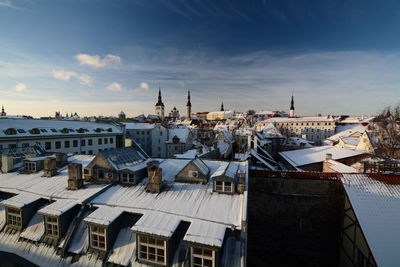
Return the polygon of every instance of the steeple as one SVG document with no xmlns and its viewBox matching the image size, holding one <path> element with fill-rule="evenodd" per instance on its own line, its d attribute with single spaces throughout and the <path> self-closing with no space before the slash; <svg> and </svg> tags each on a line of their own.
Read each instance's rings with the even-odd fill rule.
<svg viewBox="0 0 400 267">
<path fill-rule="evenodd" d="M 162 121 L 164 119 L 165 115 L 165 110 L 164 105 L 162 101 L 161 90 L 159 86 L 158 101 L 155 106 L 155 111 L 156 115 L 160 117 Z"/>
<path fill-rule="evenodd" d="M 164 106 L 164 105 L 162 101 L 161 90 L 159 86 L 158 103 L 157 101 L 156 106 Z"/>
<path fill-rule="evenodd" d="M 190 90 L 188 90 L 188 99 L 187 103 L 186 107 L 187 105 L 186 113 L 186 117 L 189 119 L 191 119 L 191 107 L 192 107 L 190 99 Z"/>
<path fill-rule="evenodd" d="M 187 106 L 193 106 L 191 105 L 190 96 L 190 90 L 188 90 L 188 99 L 186 107 Z"/>
<path fill-rule="evenodd" d="M 292 92 L 291 103 L 289 114 L 290 117 L 294 117 L 294 110 L 295 112 L 294 103 L 294 97 Z"/>
<path fill-rule="evenodd" d="M 5 110 L 4 109 L 4 105 L 2 105 L 2 108 L 0 116 L 6 116 Z"/>
<path fill-rule="evenodd" d="M 220 111 L 224 111 L 224 107 L 223 102 L 222 100 Z"/>
</svg>

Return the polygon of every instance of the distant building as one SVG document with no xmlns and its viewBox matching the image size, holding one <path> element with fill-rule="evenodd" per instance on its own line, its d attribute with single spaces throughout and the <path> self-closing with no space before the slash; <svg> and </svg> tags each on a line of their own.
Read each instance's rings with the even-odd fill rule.
<svg viewBox="0 0 400 267">
<path fill-rule="evenodd" d="M 168 132 L 168 140 L 164 143 L 166 143 L 166 147 L 167 157 L 170 158 L 174 156 L 174 154 L 181 154 L 190 149 L 193 148 L 193 135 L 189 128 L 183 127 L 185 128 L 177 128 L 169 129 Z"/>
<path fill-rule="evenodd" d="M 155 106 L 155 111 L 156 115 L 160 117 L 161 120 L 162 118 L 162 121 L 165 117 L 165 107 L 163 102 L 162 101 L 161 90 L 159 87 L 158 101 Z"/>
<path fill-rule="evenodd" d="M 7 114 L 4 109 L 4 107 L 2 104 L 2 109 L 0 115 L 1 116 L 6 116 Z"/>
<path fill-rule="evenodd" d="M 118 117 L 119 121 L 123 121 L 126 120 L 126 115 L 122 110 L 118 115 Z"/>
<path fill-rule="evenodd" d="M 11 148 L 30 147 L 35 145 L 39 145 L 47 152 L 79 153 L 80 154 L 95 154 L 102 150 L 120 147 L 124 145 L 124 129 L 120 125 L 114 124 L 98 123 L 75 121 L 47 120 L 16 118 L 4 118 L 0 120 L 0 128 L 3 129 L 0 133 L 0 149 L 7 148 Z"/>
<path fill-rule="evenodd" d="M 192 106 L 190 98 L 190 91 L 188 91 L 188 98 L 186 106 L 187 108 L 186 112 L 186 116 L 189 120 L 190 119 L 192 118 L 191 109 L 192 111 Z"/>
<path fill-rule="evenodd" d="M 233 117 L 234 113 L 233 111 L 217 111 L 215 112 L 209 112 L 206 116 L 207 120 L 222 120 L 231 119 Z"/>
<path fill-rule="evenodd" d="M 294 117 L 295 115 L 294 101 L 294 97 L 292 93 L 291 102 L 289 114 L 290 117 Z"/>
</svg>

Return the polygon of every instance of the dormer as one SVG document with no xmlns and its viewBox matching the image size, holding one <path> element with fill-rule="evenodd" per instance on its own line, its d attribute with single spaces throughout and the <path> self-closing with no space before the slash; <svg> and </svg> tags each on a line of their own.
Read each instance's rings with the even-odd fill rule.
<svg viewBox="0 0 400 267">
<path fill-rule="evenodd" d="M 111 249 L 116 237 L 115 233 L 118 229 L 119 218 L 123 218 L 122 217 L 123 210 L 118 208 L 105 206 L 101 206 L 87 216 L 84 220 L 87 224 L 88 228 L 89 240 L 89 248 L 93 251 L 99 252 L 100 254 L 104 255 Z"/>
<path fill-rule="evenodd" d="M 27 173 L 34 173 L 38 172 L 42 170 L 44 166 L 44 157 L 36 157 L 32 158 L 29 158 L 24 160 L 24 171 Z"/>
<path fill-rule="evenodd" d="M 146 162 L 139 163 L 125 168 L 119 171 L 120 183 L 126 185 L 135 185 L 141 181 L 141 180 L 147 176 L 147 162 L 145 161 Z"/>
<path fill-rule="evenodd" d="M 208 181 L 208 179 L 210 171 L 209 167 L 199 158 L 195 158 L 188 163 L 175 177 L 175 181 L 178 182 L 197 183 L 201 183 L 206 184 Z"/>
<path fill-rule="evenodd" d="M 27 225 L 30 220 L 42 203 L 42 199 L 38 196 L 33 194 L 26 193 L 22 193 L 18 195 L 10 198 L 1 202 L 1 203 L 5 208 L 6 224 L 8 228 L 20 231 Z"/>
<path fill-rule="evenodd" d="M 235 191 L 236 185 L 236 177 L 239 165 L 235 162 L 221 162 L 220 166 L 214 174 L 212 175 L 213 189 L 214 192 L 230 194 L 234 194 L 236 190 Z"/>
<path fill-rule="evenodd" d="M 57 244 L 60 239 L 65 235 L 72 220 L 79 210 L 79 205 L 73 200 L 62 199 L 54 202 L 39 210 L 38 212 L 44 216 L 44 225 L 45 233 L 44 242 L 52 244 Z"/>
</svg>

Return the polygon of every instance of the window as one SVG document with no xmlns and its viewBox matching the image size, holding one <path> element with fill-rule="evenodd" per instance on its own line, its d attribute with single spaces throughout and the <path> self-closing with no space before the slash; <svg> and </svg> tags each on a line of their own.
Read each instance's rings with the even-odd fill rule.
<svg viewBox="0 0 400 267">
<path fill-rule="evenodd" d="M 166 265 L 166 241 L 159 239 L 158 239 L 151 237 L 139 236 L 139 259 L 155 263 Z"/>
<path fill-rule="evenodd" d="M 226 181 L 215 181 L 215 191 L 222 192 L 233 192 L 232 187 L 232 182 Z"/>
<path fill-rule="evenodd" d="M 102 145 L 102 139 L 100 137 L 98 140 L 98 145 Z"/>
<path fill-rule="evenodd" d="M 90 246 L 93 248 L 103 250 L 105 251 L 106 249 L 106 227 L 90 225 Z"/>
<path fill-rule="evenodd" d="M 55 129 L 50 129 L 53 133 L 57 133 L 58 131 Z"/>
<path fill-rule="evenodd" d="M 47 130 L 45 129 L 41 129 L 39 130 L 43 133 L 47 133 Z"/>
<path fill-rule="evenodd" d="M 61 141 L 56 141 L 55 143 L 55 147 L 56 149 L 60 149 L 61 147 Z"/>
<path fill-rule="evenodd" d="M 23 142 L 22 147 L 29 147 L 29 143 L 24 143 Z"/>
<path fill-rule="evenodd" d="M 93 140 L 91 139 L 88 140 L 88 145 L 91 146 L 93 145 Z"/>
<path fill-rule="evenodd" d="M 134 175 L 131 173 L 122 173 L 121 176 L 121 181 L 124 183 L 134 183 L 135 179 L 134 181 Z"/>
<path fill-rule="evenodd" d="M 21 215 L 21 211 L 18 209 L 11 208 L 7 208 L 7 224 L 9 225 L 18 226 L 16 227 L 21 227 L 22 225 Z"/>
<path fill-rule="evenodd" d="M 25 133 L 27 132 L 23 129 L 17 129 L 17 132 L 20 133 Z"/>
<path fill-rule="evenodd" d="M 113 144 L 113 138 L 110 138 L 110 144 Z"/>
<path fill-rule="evenodd" d="M 81 146 L 85 146 L 86 144 L 86 140 L 81 140 Z"/>
<path fill-rule="evenodd" d="M 193 248 L 192 246 L 191 251 L 191 266 L 194 267 L 211 267 L 215 266 L 215 251 L 207 249 L 199 248 Z"/>
<path fill-rule="evenodd" d="M 93 150 L 90 150 L 89 149 L 88 154 L 93 154 Z"/>
<path fill-rule="evenodd" d="M 104 144 L 108 144 L 108 138 L 104 138 Z"/>
<path fill-rule="evenodd" d="M 45 148 L 46 150 L 50 150 L 51 148 L 51 142 L 45 142 Z"/>
<path fill-rule="evenodd" d="M 56 217 L 45 216 L 45 229 L 46 235 L 47 235 L 55 237 L 59 237 L 58 218 Z"/>
<path fill-rule="evenodd" d="M 73 147 L 78 147 L 78 140 L 73 140 Z"/>
<path fill-rule="evenodd" d="M 64 143 L 64 147 L 67 148 L 71 147 L 70 146 L 70 141 L 65 141 Z"/>
<path fill-rule="evenodd" d="M 16 144 L 9 144 L 8 147 L 9 148 L 11 149 L 16 148 Z"/>
</svg>

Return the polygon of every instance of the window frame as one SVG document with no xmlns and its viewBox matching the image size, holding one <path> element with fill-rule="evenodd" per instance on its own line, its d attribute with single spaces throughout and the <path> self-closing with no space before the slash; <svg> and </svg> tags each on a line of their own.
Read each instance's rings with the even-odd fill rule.
<svg viewBox="0 0 400 267">
<path fill-rule="evenodd" d="M 103 251 L 107 251 L 107 227 L 105 226 L 95 224 L 91 224 L 89 228 L 89 231 L 90 247 L 94 249 Z M 101 238 L 105 239 L 103 240 L 105 241 L 101 241 Z"/>
<path fill-rule="evenodd" d="M 55 238 L 59 238 L 60 236 L 59 218 L 56 216 L 50 216 L 46 215 L 44 216 L 45 228 L 45 234 L 48 236 Z"/>
<path fill-rule="evenodd" d="M 216 256 L 215 250 L 205 248 L 195 247 L 190 247 L 190 266 L 193 267 L 203 267 L 207 266 L 208 267 L 210 265 L 204 265 L 204 261 L 206 260 L 211 261 L 211 267 L 215 267 L 216 266 L 215 262 Z M 196 258 L 200 259 L 201 263 L 195 263 L 195 258 Z M 211 252 L 211 255 L 205 255 L 204 251 L 208 251 Z M 201 254 L 197 253 L 195 253 L 195 250 L 201 250 Z"/>
<path fill-rule="evenodd" d="M 214 191 L 218 192 L 227 193 L 234 193 L 233 188 L 233 182 L 231 181 L 215 180 L 214 183 Z M 230 191 L 226 191 L 227 187 L 230 187 Z M 230 186 L 226 185 L 226 183 L 230 183 Z"/>
<path fill-rule="evenodd" d="M 138 259 L 147 262 L 156 264 L 167 265 L 167 242 L 166 240 L 157 238 L 152 236 L 142 235 L 138 235 L 138 248 L 137 253 Z M 154 255 L 154 260 L 150 259 L 150 255 Z M 163 258 L 163 261 L 157 259 L 160 258 L 158 257 Z M 151 253 L 150 250 L 154 250 L 154 253 Z M 163 251 L 163 255 L 161 255 L 160 251 Z M 153 241 L 154 239 L 154 242 L 150 242 Z M 162 245 L 160 244 L 163 243 Z"/>
<path fill-rule="evenodd" d="M 6 207 L 7 216 L 6 221 L 7 225 L 20 228 L 22 227 L 22 213 L 21 209 L 10 207 Z"/>
</svg>

